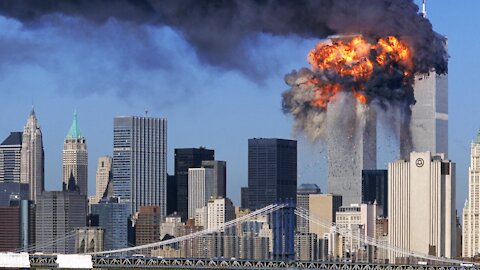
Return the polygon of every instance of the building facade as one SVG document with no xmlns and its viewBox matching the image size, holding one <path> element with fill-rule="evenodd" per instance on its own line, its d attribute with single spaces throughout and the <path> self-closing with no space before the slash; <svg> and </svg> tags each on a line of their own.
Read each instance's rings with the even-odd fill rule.
<svg viewBox="0 0 480 270">
<path fill-rule="evenodd" d="M 463 210 L 462 243 L 462 257 L 472 257 L 478 255 L 480 252 L 480 241 L 479 237 L 480 233 L 480 218 L 479 220 L 480 212 L 480 131 L 479 131 L 476 139 L 471 143 L 471 161 L 469 169 L 468 182 L 469 191 L 468 199 L 465 203 Z"/>
<path fill-rule="evenodd" d="M 21 182 L 21 162 L 22 136 L 22 132 L 11 132 L 9 136 L 0 144 L 0 183 L 17 183 Z"/>
<path fill-rule="evenodd" d="M 311 216 L 323 223 L 322 225 L 316 224 L 312 222 L 308 223 L 309 227 L 308 232 L 311 233 L 315 233 L 320 238 L 324 235 L 330 233 L 330 227 L 336 220 L 336 213 L 342 205 L 342 197 L 338 195 L 326 194 L 310 194 L 309 197 L 309 212 Z"/>
<path fill-rule="evenodd" d="M 96 193 L 92 200 L 90 200 L 90 203 L 93 204 L 99 203 L 102 198 L 109 198 L 114 194 L 109 194 L 109 190 L 107 190 L 109 184 L 113 178 L 112 169 L 112 165 L 113 161 L 112 157 L 107 156 L 103 156 L 98 159 L 96 175 Z"/>
<path fill-rule="evenodd" d="M 166 170 L 167 162 L 167 123 L 166 119 L 146 117 L 140 117 L 133 116 L 129 117 L 114 117 L 114 124 L 113 178 L 114 196 L 131 204 L 130 213 L 136 213 L 141 206 L 156 205 L 160 206 L 160 213 L 162 217 L 166 217 L 166 202 L 167 174 Z"/>
<path fill-rule="evenodd" d="M 137 218 L 135 224 L 135 231 L 136 245 L 143 245 L 151 243 L 160 241 L 160 226 L 162 221 L 161 218 L 161 212 L 159 206 L 143 206 L 139 209 Z"/>
<path fill-rule="evenodd" d="M 429 152 L 411 152 L 409 161 L 399 160 L 388 164 L 388 203 L 389 207 L 388 236 L 388 245 L 394 246 L 415 252 L 441 257 L 452 258 L 456 256 L 456 222 L 455 199 L 455 163 L 445 159 L 443 155 L 433 155 Z M 390 252 L 389 259 L 392 263 L 403 260 L 404 255 Z"/>
<path fill-rule="evenodd" d="M 382 213 L 381 213 L 384 217 L 388 217 L 388 170 L 362 170 L 362 203 L 367 204 L 371 204 L 375 203 L 382 206 Z"/>
<path fill-rule="evenodd" d="M 320 194 L 321 192 L 320 188 L 315 184 L 303 184 L 298 187 L 297 192 L 297 208 L 301 208 L 310 211 L 310 195 L 315 194 Z M 296 222 L 296 232 L 303 233 L 308 233 L 309 231 L 309 221 L 301 217 L 297 217 Z"/>
<path fill-rule="evenodd" d="M 35 202 L 37 201 L 37 197 L 44 191 L 44 154 L 42 134 L 33 107 L 23 131 L 22 138 L 21 167 L 21 182 L 29 184 L 30 194 L 29 199 Z"/>
<path fill-rule="evenodd" d="M 295 204 L 296 199 L 297 179 L 297 141 L 281 139 L 254 138 L 248 140 L 248 185 L 249 207 L 252 211 L 280 201 L 290 200 Z"/>
<path fill-rule="evenodd" d="M 201 208 L 207 206 L 208 199 L 213 195 L 214 185 L 213 187 L 214 175 L 214 169 L 206 168 L 190 168 L 188 171 L 188 219 L 195 219 L 195 212 L 197 208 Z"/>
<path fill-rule="evenodd" d="M 408 127 L 401 127 L 401 131 L 410 130 L 411 142 L 406 138 L 410 136 L 401 133 L 401 141 L 400 150 L 402 159 L 408 159 L 409 153 L 412 151 L 420 152 L 429 151 L 433 153 L 444 153 L 446 158 L 448 155 L 448 74 L 438 75 L 433 71 L 428 74 L 420 74 L 415 76 L 414 90 L 416 103 L 413 105 L 410 122 L 404 124 Z"/>
<path fill-rule="evenodd" d="M 235 207 L 230 199 L 226 198 L 216 197 L 218 198 L 213 198 L 209 199 L 207 206 L 207 229 L 214 229 L 224 225 L 227 222 L 235 219 L 236 215 L 235 214 Z"/>
<path fill-rule="evenodd" d="M 64 142 L 63 153 L 63 161 L 62 165 L 63 169 L 63 184 L 64 190 L 76 191 L 77 190 L 83 195 L 88 195 L 88 159 L 87 146 L 85 138 L 82 134 L 78 125 L 77 115 L 75 111 L 72 124 L 66 137 Z"/>
<path fill-rule="evenodd" d="M 70 192 L 68 191 L 50 191 L 48 192 L 43 192 L 38 198 L 36 210 L 36 244 L 38 252 L 61 253 L 66 254 L 75 252 L 75 229 L 79 227 L 86 227 L 86 221 L 87 211 L 86 196 L 81 194 L 77 191 Z"/>
<path fill-rule="evenodd" d="M 343 205 L 348 205 L 357 203 L 361 203 L 362 181 L 362 170 L 369 169 L 376 169 L 376 165 L 377 155 L 376 151 L 377 145 L 376 118 L 376 114 L 373 108 L 358 103 L 354 97 L 345 95 L 345 98 L 339 98 L 334 102 L 329 103 L 327 114 L 327 143 L 328 153 L 327 157 L 328 173 L 327 189 L 329 193 L 342 196 Z M 339 122 L 349 126 L 344 128 L 338 127 Z M 346 120 L 351 121 L 346 124 Z"/>
<path fill-rule="evenodd" d="M 31 201 L 25 200 L 20 200 L 12 201 L 10 205 L 6 206 L 0 206 L 0 252 L 11 252 L 16 250 L 21 251 L 28 251 L 29 246 L 35 245 L 35 206 Z"/>
<path fill-rule="evenodd" d="M 213 177 L 213 197 L 221 197 L 226 198 L 227 178 L 227 174 L 226 161 L 212 160 L 206 160 L 202 161 L 202 167 L 205 168 L 210 168 L 214 170 Z"/>
<path fill-rule="evenodd" d="M 109 201 L 103 201 L 98 204 L 91 205 L 91 214 L 98 216 L 98 223 L 99 227 L 104 228 L 104 250 L 110 250 L 128 247 L 128 223 L 130 212 L 130 204 L 124 203 L 119 203 L 112 199 Z"/>
<path fill-rule="evenodd" d="M 177 186 L 176 206 L 176 210 L 184 221 L 188 216 L 189 205 L 188 196 L 189 187 L 188 172 L 189 168 L 200 168 L 202 164 L 202 161 L 209 160 L 214 160 L 214 150 L 207 149 L 202 147 L 200 148 L 183 148 L 175 149 L 175 161 L 174 167 Z"/>
</svg>

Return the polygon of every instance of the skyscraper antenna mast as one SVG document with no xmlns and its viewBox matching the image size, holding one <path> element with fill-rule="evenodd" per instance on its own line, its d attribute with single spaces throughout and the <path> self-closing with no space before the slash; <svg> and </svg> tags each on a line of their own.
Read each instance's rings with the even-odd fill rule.
<svg viewBox="0 0 480 270">
<path fill-rule="evenodd" d="M 423 0 L 422 7 L 422 15 L 425 19 L 426 18 L 426 14 L 427 16 L 426 11 L 426 0 Z"/>
</svg>

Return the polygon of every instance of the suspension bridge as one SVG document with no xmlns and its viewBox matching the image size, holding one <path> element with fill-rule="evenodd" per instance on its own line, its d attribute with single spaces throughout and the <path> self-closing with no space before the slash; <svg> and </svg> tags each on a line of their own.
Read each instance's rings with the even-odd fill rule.
<svg viewBox="0 0 480 270">
<path fill-rule="evenodd" d="M 145 269 L 150 268 L 163 269 L 305 269 L 352 270 L 435 270 L 480 269 L 480 265 L 476 265 L 470 262 L 422 254 L 398 247 L 391 246 L 375 238 L 364 235 L 357 235 L 347 228 L 339 228 L 333 224 L 323 221 L 302 208 L 295 208 L 294 212 L 297 217 L 305 219 L 309 222 L 330 230 L 364 245 L 371 246 L 402 257 L 413 259 L 410 264 L 396 264 L 342 261 L 311 261 L 289 260 L 257 260 L 230 258 L 170 258 L 159 256 L 151 256 L 153 250 L 178 244 L 187 241 L 191 241 L 207 235 L 223 232 L 230 228 L 255 219 L 261 216 L 266 216 L 286 207 L 286 204 L 273 204 L 214 228 L 210 228 L 186 235 L 150 244 L 119 249 L 81 254 L 45 254 L 41 253 L 17 252 L 0 253 L 0 268 L 57 268 L 61 269 L 124 268 L 132 268 Z M 63 238 L 73 236 L 69 234 Z M 36 248 L 32 247 L 31 252 Z"/>
</svg>

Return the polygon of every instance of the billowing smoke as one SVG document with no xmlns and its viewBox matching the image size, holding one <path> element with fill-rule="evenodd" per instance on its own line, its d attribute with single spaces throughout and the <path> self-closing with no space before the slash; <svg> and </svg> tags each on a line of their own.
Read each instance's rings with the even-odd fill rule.
<svg viewBox="0 0 480 270">
<path fill-rule="evenodd" d="M 447 71 L 447 55 L 443 46 L 442 38 L 433 32 L 430 22 L 418 15 L 418 8 L 412 0 L 362 0 L 358 1 L 346 0 L 210 0 L 118 0 L 91 1 L 87 0 L 60 1 L 56 0 L 5 0 L 0 2 L 0 14 L 16 18 L 28 23 L 33 23 L 44 15 L 56 13 L 71 16 L 78 16 L 101 23 L 110 18 L 140 24 L 149 24 L 156 25 L 165 24 L 173 27 L 182 33 L 187 41 L 194 46 L 200 58 L 208 63 L 231 69 L 239 69 L 247 73 L 254 68 L 251 63 L 245 63 L 245 41 L 256 36 L 260 33 L 285 36 L 296 35 L 301 37 L 318 39 L 339 33 L 359 33 L 374 39 L 391 35 L 406 41 L 415 53 L 414 58 L 417 70 L 427 73 L 433 67 L 439 74 Z"/>
</svg>

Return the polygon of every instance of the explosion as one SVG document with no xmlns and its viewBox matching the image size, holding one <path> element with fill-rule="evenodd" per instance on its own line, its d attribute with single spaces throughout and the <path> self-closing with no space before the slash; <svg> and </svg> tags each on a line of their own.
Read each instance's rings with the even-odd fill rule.
<svg viewBox="0 0 480 270">
<path fill-rule="evenodd" d="M 368 42 L 362 37 L 355 37 L 347 42 L 340 39 L 330 42 L 320 42 L 308 55 L 308 61 L 311 65 L 313 70 L 320 75 L 324 75 L 328 80 L 321 80 L 314 78 L 307 82 L 313 85 L 314 99 L 311 101 L 311 105 L 326 108 L 329 102 L 342 87 L 342 85 L 348 85 L 346 91 L 351 91 L 359 103 L 366 104 L 369 100 L 366 93 L 365 88 L 366 83 L 370 80 L 374 69 L 381 69 L 389 74 L 393 74 L 399 69 L 403 71 L 404 77 L 401 83 L 404 86 L 410 85 L 413 79 L 411 55 L 410 50 L 407 45 L 393 36 L 379 39 L 375 45 Z"/>
<path fill-rule="evenodd" d="M 295 71 L 285 77 L 286 83 L 292 88 L 283 94 L 283 108 L 286 113 L 291 113 L 295 120 L 297 130 L 304 131 L 311 140 L 316 140 L 323 136 L 325 118 L 323 114 L 327 111 L 329 104 L 337 98 L 341 92 L 346 94 L 341 97 L 354 97 L 358 106 L 368 106 L 373 102 L 384 108 L 394 105 L 401 105 L 408 110 L 410 105 L 414 104 L 415 100 L 413 96 L 414 68 L 412 51 L 406 42 L 394 36 L 388 36 L 374 40 L 370 40 L 362 36 L 335 36 L 325 41 L 319 42 L 313 50 L 307 56 L 311 69 L 302 68 L 299 72 Z M 312 124 L 317 126 L 312 128 Z"/>
</svg>

